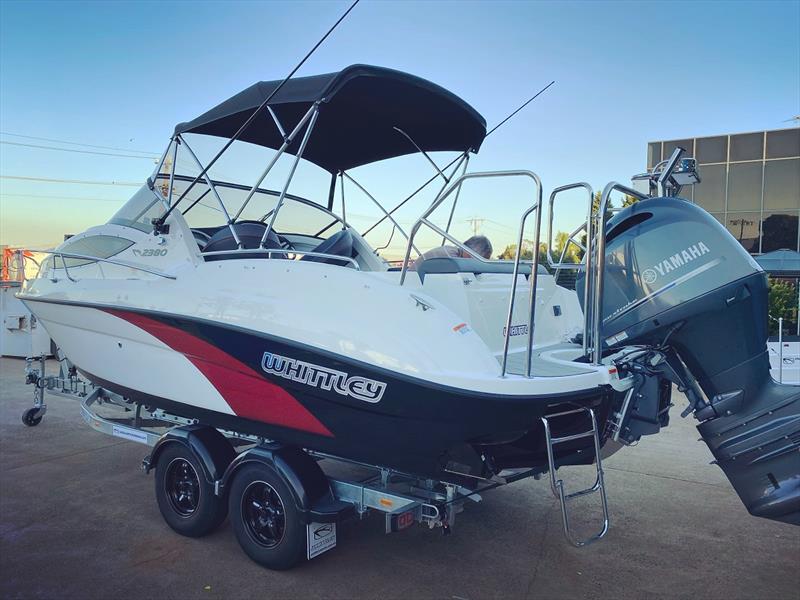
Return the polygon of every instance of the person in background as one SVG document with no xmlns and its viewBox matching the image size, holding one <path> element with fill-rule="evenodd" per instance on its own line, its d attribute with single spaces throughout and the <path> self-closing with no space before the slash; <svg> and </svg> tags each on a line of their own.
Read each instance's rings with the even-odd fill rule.
<svg viewBox="0 0 800 600">
<path fill-rule="evenodd" d="M 454 246 L 448 245 L 444 245 L 432 249 L 422 254 L 414 263 L 411 268 L 420 262 L 432 258 L 473 258 L 470 254 L 463 250 Z M 491 242 L 486 236 L 480 235 L 475 235 L 465 241 L 464 245 L 480 256 L 486 259 L 491 259 L 493 248 Z"/>
</svg>

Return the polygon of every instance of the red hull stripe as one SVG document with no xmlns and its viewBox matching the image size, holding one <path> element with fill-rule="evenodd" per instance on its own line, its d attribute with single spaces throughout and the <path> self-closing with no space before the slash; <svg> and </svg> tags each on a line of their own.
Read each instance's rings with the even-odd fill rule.
<svg viewBox="0 0 800 600">
<path fill-rule="evenodd" d="M 334 436 L 317 418 L 294 397 L 281 387 L 267 381 L 253 369 L 209 343 L 180 329 L 143 315 L 127 311 L 112 309 L 103 309 L 108 313 L 127 321 L 155 337 L 174 350 L 181 353 L 205 376 L 238 416 L 330 437 Z"/>
</svg>

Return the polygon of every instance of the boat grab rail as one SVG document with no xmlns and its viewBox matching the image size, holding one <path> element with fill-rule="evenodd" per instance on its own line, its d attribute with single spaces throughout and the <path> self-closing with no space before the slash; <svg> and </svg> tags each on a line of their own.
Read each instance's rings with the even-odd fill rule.
<svg viewBox="0 0 800 600">
<path fill-rule="evenodd" d="M 482 178 L 513 177 L 527 177 L 533 180 L 536 190 L 535 202 L 523 214 L 520 220 L 514 264 L 511 291 L 505 329 L 501 373 L 501 377 L 506 377 L 512 318 L 520 265 L 523 236 L 526 222 L 531 213 L 536 212 L 536 220 L 534 246 L 531 262 L 530 291 L 528 313 L 528 340 L 526 350 L 527 357 L 525 374 L 529 379 L 532 375 L 531 367 L 536 301 L 536 290 L 538 279 L 538 249 L 540 241 L 541 224 L 542 186 L 540 178 L 533 171 L 523 170 L 509 170 L 466 173 L 457 178 L 435 198 L 432 203 L 414 224 L 410 232 L 403 263 L 399 284 L 403 286 L 409 267 L 409 262 L 414 239 L 421 226 L 425 225 L 460 249 L 479 261 L 488 264 L 492 262 L 479 255 L 471 249 L 431 222 L 428 218 L 454 191 L 459 190 L 466 180 Z"/>
<path fill-rule="evenodd" d="M 587 246 L 591 247 L 594 231 L 593 208 L 594 192 L 592 187 L 587 182 L 577 182 L 555 188 L 551 193 L 549 199 L 548 238 L 546 256 L 550 268 L 555 269 L 554 278 L 557 282 L 560 269 L 578 269 L 585 268 L 586 280 L 584 287 L 584 334 L 582 338 L 582 348 L 584 356 L 588 355 L 589 343 L 588 332 L 591 324 L 590 291 L 592 283 L 592 253 L 574 239 L 582 231 L 586 231 Z M 557 264 L 552 259 L 554 208 L 555 199 L 560 194 L 566 191 L 583 188 L 588 194 L 588 205 L 586 213 L 586 221 L 572 232 L 565 243 Z M 584 251 L 584 262 L 575 264 L 563 262 L 570 243 L 573 243 Z"/>
<path fill-rule="evenodd" d="M 107 263 L 125 267 L 141 271 L 164 278 L 174 280 L 178 277 L 147 267 L 144 267 L 127 261 L 109 258 L 103 258 L 94 256 L 51 250 L 30 250 L 33 252 L 48 254 L 60 257 L 62 261 L 64 271 L 68 279 L 73 282 L 79 281 L 70 275 L 68 266 L 65 259 L 68 258 Z M 54 259 L 54 268 L 58 268 L 55 265 Z"/>
<path fill-rule="evenodd" d="M 548 218 L 548 235 L 546 256 L 550 269 L 573 268 L 582 268 L 581 263 L 564 263 L 563 260 L 566 250 L 571 242 L 586 252 L 586 248 L 573 239 L 577 234 L 587 229 L 587 224 L 591 227 L 594 190 L 587 182 L 577 182 L 555 188 L 550 194 L 548 206 L 549 211 Z M 554 205 L 556 197 L 564 192 L 574 189 L 579 189 L 584 188 L 588 193 L 589 197 L 586 222 L 581 224 L 569 237 L 566 242 L 559 262 L 554 262 L 552 258 L 553 238 Z M 586 239 L 591 239 L 591 232 L 589 232 Z"/>
<path fill-rule="evenodd" d="M 202 257 L 213 256 L 249 254 L 267 255 L 271 258 L 273 254 L 289 255 L 290 254 L 323 258 L 340 261 L 351 264 L 357 270 L 362 270 L 354 258 L 337 255 L 309 251 L 282 249 L 265 249 L 261 248 L 245 249 L 238 249 L 204 252 L 199 253 Z"/>
<path fill-rule="evenodd" d="M 592 287 L 592 313 L 593 318 L 592 329 L 592 339 L 594 347 L 592 359 L 594 365 L 600 365 L 602 356 L 602 340 L 600 334 L 602 319 L 602 301 L 604 289 L 605 268 L 606 228 L 609 213 L 608 204 L 611 193 L 617 191 L 636 197 L 640 200 L 645 200 L 651 196 L 617 182 L 611 182 L 606 185 L 602 193 L 597 215 L 598 224 L 596 235 L 596 256 L 595 281 Z"/>
</svg>

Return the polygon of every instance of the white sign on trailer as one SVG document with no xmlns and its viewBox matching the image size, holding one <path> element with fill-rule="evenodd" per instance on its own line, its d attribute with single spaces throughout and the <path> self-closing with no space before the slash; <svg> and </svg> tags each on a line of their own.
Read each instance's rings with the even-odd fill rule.
<svg viewBox="0 0 800 600">
<path fill-rule="evenodd" d="M 311 523 L 307 525 L 307 556 L 309 560 L 330 549 L 336 546 L 336 523 Z"/>
</svg>

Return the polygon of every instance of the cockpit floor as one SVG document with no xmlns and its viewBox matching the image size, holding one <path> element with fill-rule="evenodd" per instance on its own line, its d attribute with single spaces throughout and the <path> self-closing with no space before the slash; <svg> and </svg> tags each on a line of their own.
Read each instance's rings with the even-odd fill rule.
<svg viewBox="0 0 800 600">
<path fill-rule="evenodd" d="M 533 355 L 531 361 L 531 367 L 532 375 L 539 377 L 563 377 L 590 373 L 594 370 L 585 365 L 570 361 L 579 358 L 582 354 L 582 349 L 580 345 L 569 343 L 561 343 L 533 348 Z M 513 354 L 509 354 L 507 365 L 508 373 L 521 375 L 525 374 L 525 362 L 526 354 L 524 350 Z"/>
</svg>

